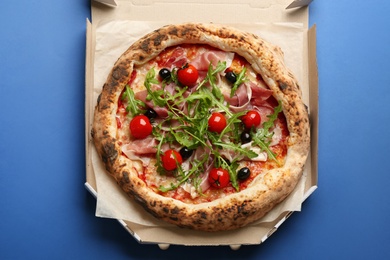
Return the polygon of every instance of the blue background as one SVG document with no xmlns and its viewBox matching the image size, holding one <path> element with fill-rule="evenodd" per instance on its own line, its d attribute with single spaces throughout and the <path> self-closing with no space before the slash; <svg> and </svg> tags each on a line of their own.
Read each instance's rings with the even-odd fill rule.
<svg viewBox="0 0 390 260">
<path fill-rule="evenodd" d="M 227 247 L 194 247 L 172 246 L 164 252 L 155 245 L 140 245 L 114 220 L 95 218 L 95 199 L 84 189 L 85 173 L 84 129 L 84 82 L 86 18 L 90 16 L 90 3 L 86 0 L 59 0 L 21 1 L 3 0 L 0 4 L 0 251 L 0 259 L 156 259 L 171 258 L 202 259 L 206 258 L 247 259 L 390 259 L 390 202 L 390 169 L 389 165 L 390 145 L 389 131 L 390 119 L 390 65 L 390 1 L 377 1 L 315 0 L 310 7 L 310 24 L 317 24 L 317 52 L 320 81 L 319 96 L 320 111 L 319 136 L 319 188 L 303 205 L 303 211 L 292 215 L 270 239 L 260 246 L 244 246 L 236 252 Z"/>
</svg>

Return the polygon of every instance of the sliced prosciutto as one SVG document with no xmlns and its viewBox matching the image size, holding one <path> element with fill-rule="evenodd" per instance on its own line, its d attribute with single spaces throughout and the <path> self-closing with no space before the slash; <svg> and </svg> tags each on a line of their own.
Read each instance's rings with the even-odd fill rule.
<svg viewBox="0 0 390 260">
<path fill-rule="evenodd" d="M 198 56 L 193 60 L 192 59 L 191 64 L 201 71 L 207 71 L 211 63 L 214 67 L 217 66 L 218 61 L 219 62 L 226 62 L 226 66 L 228 67 L 231 65 L 234 55 L 234 53 L 212 50 L 208 50 Z"/>
</svg>

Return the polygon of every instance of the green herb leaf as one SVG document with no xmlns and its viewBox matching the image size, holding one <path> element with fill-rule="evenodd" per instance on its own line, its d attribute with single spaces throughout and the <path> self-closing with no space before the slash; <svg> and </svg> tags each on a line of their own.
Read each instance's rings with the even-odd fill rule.
<svg viewBox="0 0 390 260">
<path fill-rule="evenodd" d="M 129 86 L 130 85 L 126 85 L 125 90 L 123 93 L 121 98 L 124 100 L 127 99 L 127 104 L 126 111 L 128 112 L 133 116 L 143 113 L 145 111 L 141 108 L 145 107 L 145 103 L 140 100 L 136 99 L 133 91 Z"/>
<path fill-rule="evenodd" d="M 163 96 L 164 94 L 164 90 L 162 89 L 154 91 L 151 88 L 152 84 L 158 84 L 159 82 L 156 78 L 155 79 L 156 75 L 154 68 L 151 68 L 147 73 L 145 78 L 144 85 L 148 91 L 147 100 L 152 100 L 155 106 L 164 107 L 166 104 L 166 102 Z"/>
<path fill-rule="evenodd" d="M 230 95 L 230 97 L 233 97 L 239 86 L 246 81 L 247 81 L 246 76 L 245 78 L 246 71 L 246 67 L 243 67 L 243 68 L 240 73 L 239 73 L 235 82 L 232 87 Z"/>
<path fill-rule="evenodd" d="M 264 130 L 268 132 L 269 129 L 274 126 L 274 122 L 277 118 L 279 113 L 282 112 L 282 105 L 281 101 L 278 101 L 278 106 L 274 108 L 274 113 L 268 116 L 269 119 L 265 122 L 264 121 L 263 126 Z"/>
<path fill-rule="evenodd" d="M 176 183 L 171 183 L 169 187 L 165 187 L 161 185 L 160 186 L 158 189 L 163 192 L 167 192 L 168 191 L 177 189 L 179 186 L 189 180 L 190 177 L 194 174 L 201 168 L 203 172 L 203 170 L 202 165 L 209 159 L 205 156 L 200 160 L 195 161 L 193 167 L 189 170 L 187 174 L 186 174 L 183 172 L 181 167 L 178 168 L 178 170 L 182 172 L 182 176 L 185 176 Z"/>
<path fill-rule="evenodd" d="M 214 70 L 211 62 L 210 62 L 206 76 L 199 84 L 197 88 L 197 90 L 204 86 L 205 83 L 209 82 L 211 86 L 216 87 L 216 79 L 217 79 L 216 75 L 226 69 L 226 61 L 220 62 L 222 61 L 218 61 L 216 68 Z"/>
<path fill-rule="evenodd" d="M 262 150 L 266 152 L 269 158 L 273 160 L 279 165 L 281 165 L 281 164 L 277 159 L 275 154 L 269 147 L 270 142 L 271 144 L 271 139 L 273 135 L 272 131 L 270 134 L 269 129 L 274 126 L 274 123 L 278 116 L 278 115 L 282 110 L 282 104 L 280 100 L 277 107 L 275 107 L 273 114 L 272 114 L 268 116 L 269 120 L 263 123 L 263 128 L 262 128 L 258 130 L 254 133 L 252 133 L 252 139 L 255 144 L 259 146 Z"/>
</svg>

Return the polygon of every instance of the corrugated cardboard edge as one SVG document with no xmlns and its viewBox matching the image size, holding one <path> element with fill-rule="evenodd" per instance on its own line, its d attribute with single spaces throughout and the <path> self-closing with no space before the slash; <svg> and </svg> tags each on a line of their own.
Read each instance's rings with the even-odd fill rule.
<svg viewBox="0 0 390 260">
<path fill-rule="evenodd" d="M 290 5 L 285 8 L 288 9 L 296 8 L 309 5 L 313 0 L 294 0 Z M 95 0 L 93 1 L 97 2 L 111 6 L 117 6 L 117 4 L 115 0 Z"/>
<path fill-rule="evenodd" d="M 93 95 L 93 71 L 94 55 L 95 47 L 93 43 L 94 41 L 94 30 L 91 23 L 88 18 L 86 21 L 86 46 L 85 83 L 85 138 L 86 160 L 86 182 L 96 193 L 97 187 L 91 159 L 92 155 L 91 151 L 92 147 L 91 132 L 92 126 L 91 124 L 94 112 L 93 101 L 92 103 Z"/>
<path fill-rule="evenodd" d="M 312 128 L 311 158 L 311 173 L 306 182 L 304 199 L 308 198 L 316 189 L 318 179 L 317 175 L 318 133 L 318 74 L 316 56 L 316 27 L 314 26 L 307 31 L 308 51 L 308 70 L 310 91 L 309 96 L 310 119 Z M 96 183 L 92 165 L 91 164 L 91 152 L 92 147 L 91 132 L 91 125 L 94 109 L 92 100 L 93 94 L 93 68 L 94 46 L 94 29 L 88 18 L 86 22 L 87 32 L 87 40 L 86 45 L 87 49 L 86 56 L 86 85 L 85 94 L 86 100 L 85 104 L 86 130 L 86 181 L 85 186 L 96 198 L 97 194 Z M 161 249 L 167 249 L 170 244 L 177 244 L 175 237 L 175 232 L 182 232 L 182 229 L 178 228 L 171 231 L 174 239 L 161 241 L 148 241 L 142 240 L 143 234 L 147 234 L 154 231 L 157 227 L 146 227 L 121 220 L 117 221 L 140 243 L 149 243 L 158 244 Z M 276 231 L 279 227 L 294 212 L 285 212 L 276 220 L 265 227 L 265 229 L 260 228 L 259 233 L 256 233 L 259 239 L 257 244 L 261 244 Z M 218 245 L 228 245 L 235 250 L 241 246 L 228 239 L 225 241 L 221 241 Z M 179 243 L 179 245 L 211 245 L 203 240 L 200 244 Z"/>
<path fill-rule="evenodd" d="M 318 69 L 316 51 L 316 25 L 313 25 L 308 31 L 308 60 L 309 90 L 310 113 L 311 131 L 311 159 L 312 177 L 311 184 L 316 190 L 318 182 L 318 143 L 319 121 L 319 86 Z"/>
</svg>

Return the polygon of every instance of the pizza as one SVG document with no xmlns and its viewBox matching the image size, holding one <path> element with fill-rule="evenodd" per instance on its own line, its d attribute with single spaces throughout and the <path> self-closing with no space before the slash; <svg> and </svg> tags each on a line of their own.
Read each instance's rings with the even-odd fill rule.
<svg viewBox="0 0 390 260">
<path fill-rule="evenodd" d="M 307 108 L 302 100 L 302 94 L 296 79 L 284 63 L 283 53 L 280 48 L 269 43 L 256 35 L 225 26 L 213 24 L 186 23 L 165 26 L 146 35 L 131 45 L 117 60 L 108 76 L 97 101 L 91 133 L 96 150 L 106 171 L 129 196 L 142 205 L 145 210 L 157 218 L 181 227 L 205 231 L 217 231 L 237 229 L 258 220 L 286 198 L 292 192 L 302 175 L 310 145 L 310 129 Z"/>
</svg>

